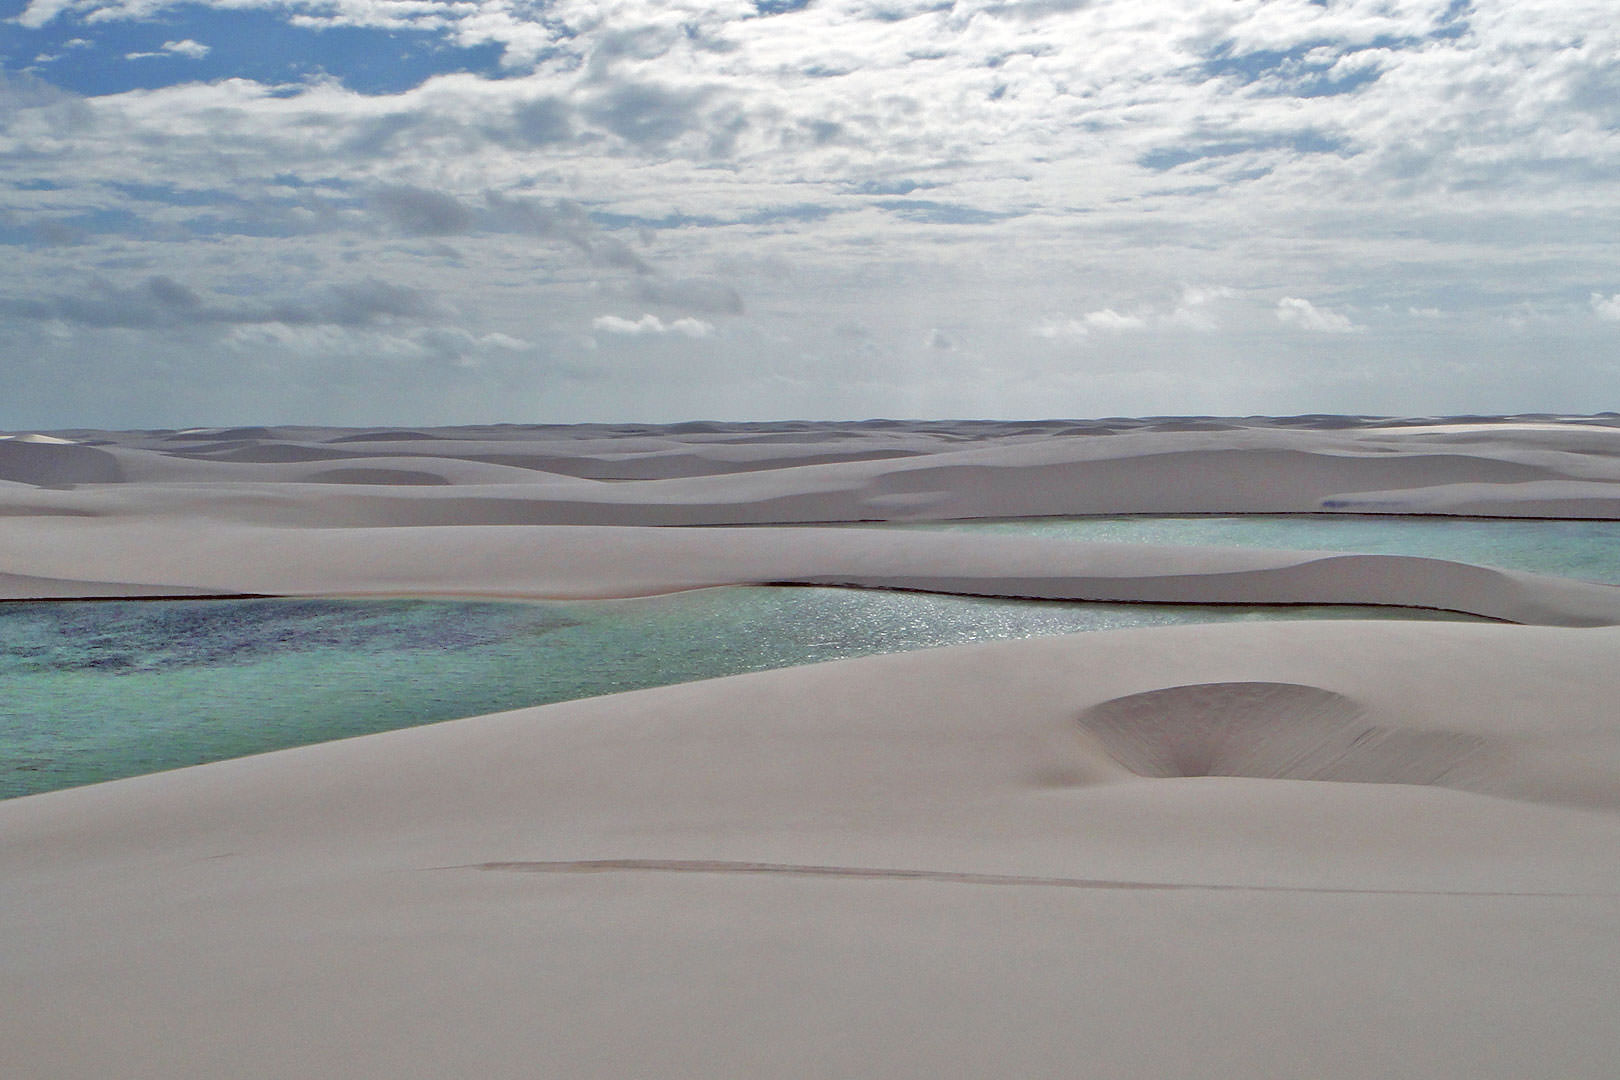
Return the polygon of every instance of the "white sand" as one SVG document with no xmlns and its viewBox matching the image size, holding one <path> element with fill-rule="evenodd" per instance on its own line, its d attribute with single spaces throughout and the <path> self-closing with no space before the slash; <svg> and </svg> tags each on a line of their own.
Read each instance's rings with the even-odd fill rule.
<svg viewBox="0 0 1620 1080">
<path fill-rule="evenodd" d="M 1313 417 L 1295 424 L 1151 421 L 1066 425 L 900 425 L 360 432 L 262 430 L 140 436 L 58 431 L 74 445 L 0 441 L 1 588 L 7 596 L 117 595 L 151 591 L 621 595 L 736 581 L 799 580 L 1093 598 L 1420 603 L 1541 625 L 1274 623 L 1117 632 L 871 658 L 505 713 L 0 803 L 0 1057 L 5 1077 L 1260 1077 L 1612 1077 L 1620 1052 L 1620 741 L 1617 589 L 1417 559 L 1066 544 L 1004 537 L 824 530 L 647 528 L 651 524 L 1138 510 L 1309 510 L 1373 497 L 1418 509 L 1611 516 L 1620 504 L 1620 429 L 1584 422 L 1401 428 Z"/>
</svg>

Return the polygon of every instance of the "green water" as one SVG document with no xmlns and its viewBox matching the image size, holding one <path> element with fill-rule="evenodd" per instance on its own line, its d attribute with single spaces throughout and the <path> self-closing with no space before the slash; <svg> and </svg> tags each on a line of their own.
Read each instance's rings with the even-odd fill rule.
<svg viewBox="0 0 1620 1080">
<path fill-rule="evenodd" d="M 640 600 L 591 603 L 516 603 L 407 600 L 346 601 L 325 599 L 21 603 L 0 605 L 0 797 L 11 797 L 286 747 L 536 704 L 791 665 L 947 644 L 1117 628 L 1270 618 L 1379 617 L 1376 611 L 1353 607 L 1225 608 L 1000 600 L 844 589 L 751 587 L 708 590 Z"/>
<path fill-rule="evenodd" d="M 994 532 L 1087 541 L 1250 547 L 1414 555 L 1616 584 L 1620 584 L 1620 521 L 1471 518 L 1340 514 L 1159 517 L 1137 516 L 989 520 L 873 526 L 869 527 Z"/>
</svg>

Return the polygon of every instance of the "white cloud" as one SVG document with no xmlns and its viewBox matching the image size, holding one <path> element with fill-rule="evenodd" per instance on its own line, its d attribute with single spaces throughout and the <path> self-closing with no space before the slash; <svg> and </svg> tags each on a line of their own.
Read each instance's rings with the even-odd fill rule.
<svg viewBox="0 0 1620 1080">
<path fill-rule="evenodd" d="M 1277 302 L 1276 315 L 1279 321 L 1311 331 L 1325 333 L 1352 333 L 1360 329 L 1348 316 L 1327 308 L 1319 308 L 1304 298 L 1286 297 Z"/>
<path fill-rule="evenodd" d="M 1084 323 L 1089 329 L 1115 332 L 1142 329 L 1146 324 L 1145 320 L 1139 316 L 1119 313 L 1110 308 L 1089 312 L 1082 317 Z"/>
<path fill-rule="evenodd" d="M 1031 332 L 1036 336 L 1050 340 L 1087 338 L 1096 332 L 1124 332 L 1144 329 L 1148 324 L 1147 318 L 1133 314 L 1123 314 L 1111 308 L 1107 308 L 1089 312 L 1077 317 L 1049 319 L 1035 326 Z"/>
<path fill-rule="evenodd" d="M 1212 331 L 1217 325 L 1208 309 L 1215 302 L 1235 295 L 1235 290 L 1220 286 L 1183 286 L 1178 301 L 1167 310 L 1162 306 L 1146 303 L 1126 312 L 1105 308 L 1091 311 L 1077 317 L 1053 318 L 1037 324 L 1031 332 L 1036 336 L 1049 340 L 1086 338 L 1098 333 L 1116 334 L 1171 329 Z"/>
<path fill-rule="evenodd" d="M 14 76 L 0 138 L 5 214 L 29 238 L 0 269 L 0 312 L 31 333 L 158 335 L 260 315 L 232 297 L 284 292 L 329 321 L 305 292 L 361 273 L 444 302 L 441 313 L 365 315 L 397 338 L 451 321 L 482 342 L 499 332 L 550 355 L 594 325 L 601 365 L 646 365 L 649 339 L 708 338 L 715 357 L 777 370 L 805 355 L 849 357 L 834 327 L 863 325 L 871 350 L 932 387 L 896 404 L 839 399 L 868 414 L 951 398 L 946 369 L 970 356 L 1037 386 L 1064 340 L 1107 344 L 1087 351 L 1161 374 L 1132 387 L 1188 388 L 1189 353 L 1245 356 L 1248 388 L 1302 384 L 1253 377 L 1262 363 L 1287 371 L 1294 332 L 1334 333 L 1389 385 L 1456 361 L 1446 351 L 1506 339 L 1497 311 L 1554 311 L 1512 340 L 1527 371 L 1544 335 L 1620 318 L 1620 293 L 1579 301 L 1613 269 L 1601 239 L 1620 228 L 1620 27 L 1597 0 L 1333 0 L 956 0 L 824 0 L 764 18 L 749 0 L 218 0 L 210 6 L 308 25 L 409 29 L 434 46 L 489 44 L 505 51 L 503 78 L 447 73 L 400 92 L 369 93 L 289 67 L 283 86 L 238 77 L 81 98 Z M 225 41 L 189 22 L 181 0 L 31 0 L 12 28 L 109 43 L 114 20 L 163 20 L 166 56 L 225 56 Z M 141 288 L 141 279 L 207 280 L 216 291 L 189 308 Z M 827 387 L 852 373 L 834 360 L 795 372 L 796 386 Z M 101 274 L 113 285 L 77 298 L 68 283 Z M 1420 306 L 1445 298 L 1445 341 Z M 791 402 L 800 413 L 829 407 L 829 390 Z M 1355 297 L 1355 313 L 1301 298 Z M 1516 385 L 1576 384 L 1558 372 Z M 1280 350 L 1262 362 L 1253 331 Z M 1177 407 L 1144 397 L 1143 412 Z"/>
<path fill-rule="evenodd" d="M 646 313 L 635 321 L 612 315 L 600 316 L 593 320 L 592 327 L 596 330 L 617 335 L 630 336 L 674 334 L 691 338 L 706 338 L 714 333 L 714 324 L 692 317 L 682 317 L 667 323 L 654 314 Z"/>
<path fill-rule="evenodd" d="M 72 0 L 31 0 L 22 13 L 16 17 L 16 21 L 25 28 L 36 28 L 46 25 L 60 14 L 74 6 Z"/>
<path fill-rule="evenodd" d="M 157 51 L 125 53 L 125 59 L 132 60 L 177 55 L 192 59 L 200 59 L 211 53 L 211 47 L 191 39 L 165 41 Z"/>
<path fill-rule="evenodd" d="M 476 337 L 476 343 L 482 347 L 512 351 L 522 351 L 531 347 L 531 343 L 504 333 L 492 332 Z"/>
<path fill-rule="evenodd" d="M 1088 336 L 1088 332 L 1083 323 L 1076 320 L 1048 320 L 1034 326 L 1030 331 L 1034 336 L 1048 340 L 1057 340 L 1067 338 L 1082 338 Z"/>
<path fill-rule="evenodd" d="M 1590 306 L 1597 317 L 1606 321 L 1620 321 L 1620 293 L 1614 294 L 1606 298 L 1598 293 L 1592 293 L 1590 299 Z"/>
<path fill-rule="evenodd" d="M 437 362 L 464 368 L 475 368 L 489 361 L 528 352 L 532 344 L 501 332 L 478 334 L 453 326 L 418 327 L 402 331 L 394 328 L 295 325 L 270 323 L 234 327 L 222 338 L 224 346 L 245 357 L 271 349 L 308 357 L 371 357 L 392 362 L 408 360 Z"/>
<path fill-rule="evenodd" d="M 1178 303 L 1165 320 L 1170 324 L 1202 332 L 1212 332 L 1219 326 L 1211 310 L 1218 302 L 1236 296 L 1236 290 L 1223 286 L 1184 286 Z"/>
<path fill-rule="evenodd" d="M 161 47 L 163 51 L 195 59 L 199 59 L 206 56 L 211 51 L 211 47 L 191 39 L 184 39 L 176 41 L 165 41 Z"/>
<path fill-rule="evenodd" d="M 1237 291 L 1227 286 L 1209 285 L 1183 285 L 1179 307 L 1201 307 L 1225 299 L 1231 298 L 1237 295 Z"/>
<path fill-rule="evenodd" d="M 711 336 L 714 331 L 714 325 L 705 321 L 691 317 L 684 317 L 675 320 L 669 324 L 669 331 L 675 333 L 694 338 L 701 338 Z"/>
</svg>

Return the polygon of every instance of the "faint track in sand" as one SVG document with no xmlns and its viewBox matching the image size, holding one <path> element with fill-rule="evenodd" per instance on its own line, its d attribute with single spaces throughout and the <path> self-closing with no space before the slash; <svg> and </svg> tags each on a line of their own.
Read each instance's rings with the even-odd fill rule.
<svg viewBox="0 0 1620 1080">
<path fill-rule="evenodd" d="M 1325 894 L 1527 898 L 1590 898 L 1617 895 L 1606 893 L 1393 889 L 1306 886 L 1155 882 L 1017 875 L 899 868 L 880 868 L 720 860 L 620 859 L 491 862 L 428 868 L 436 870 L 469 869 L 490 872 L 557 874 L 593 874 L 623 872 L 762 875 L 879 880 L 925 881 L 957 884 L 1139 891 L 1215 891 Z"/>
</svg>

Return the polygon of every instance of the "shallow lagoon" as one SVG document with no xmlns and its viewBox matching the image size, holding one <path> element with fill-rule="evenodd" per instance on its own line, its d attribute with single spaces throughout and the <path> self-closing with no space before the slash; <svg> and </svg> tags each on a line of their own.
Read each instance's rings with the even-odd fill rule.
<svg viewBox="0 0 1620 1080">
<path fill-rule="evenodd" d="M 1376 609 L 1348 607 L 1216 607 L 1019 601 L 831 588 L 738 587 L 594 604 L 322 599 L 61 602 L 0 604 L 0 797 L 10 797 L 298 745 L 536 704 L 791 665 L 940 645 L 1116 628 L 1269 618 L 1381 617 Z M 1401 611 L 1383 617 L 1445 617 Z"/>
</svg>

